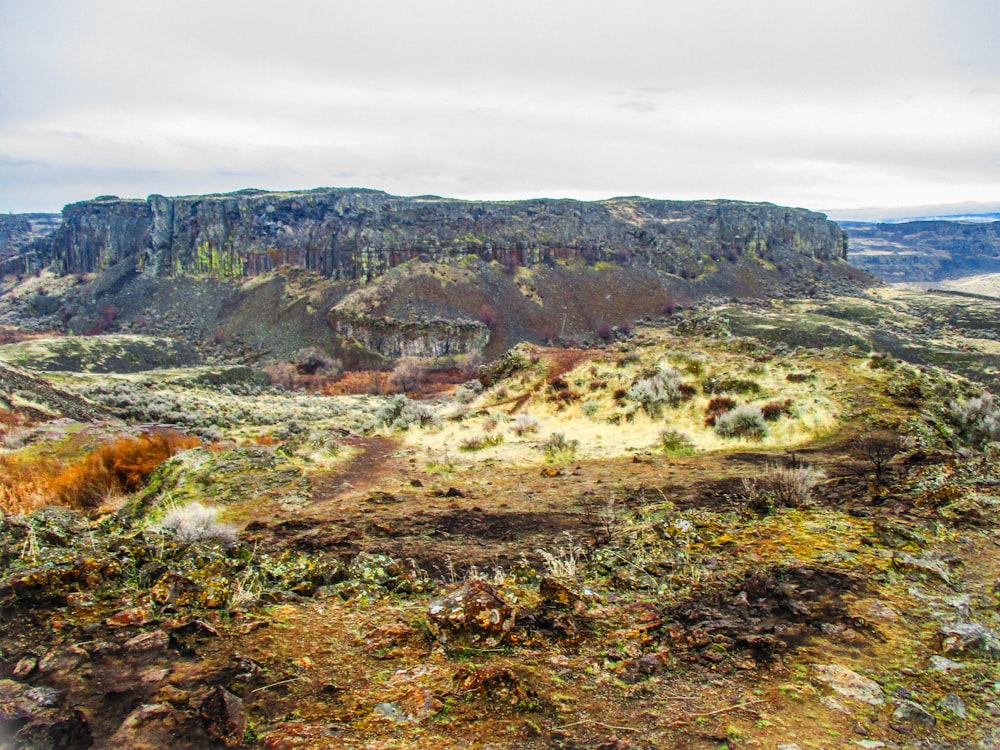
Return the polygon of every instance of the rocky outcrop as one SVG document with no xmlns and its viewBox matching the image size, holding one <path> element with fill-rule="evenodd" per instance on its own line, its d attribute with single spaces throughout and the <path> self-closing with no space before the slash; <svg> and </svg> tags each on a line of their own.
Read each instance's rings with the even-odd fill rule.
<svg viewBox="0 0 1000 750">
<path fill-rule="evenodd" d="M 39 249 L 47 243 L 39 241 L 51 235 L 59 225 L 61 219 L 58 214 L 33 213 L 35 214 L 0 214 L 0 275 L 15 273 L 21 274 L 33 272 L 41 268 L 44 261 Z"/>
<path fill-rule="evenodd" d="M 225 277 L 251 276 L 282 267 L 304 268 L 330 278 L 369 280 L 415 257 L 444 263 L 470 256 L 512 267 L 578 260 L 591 264 L 613 262 L 647 265 L 688 280 L 712 271 L 713 264 L 751 256 L 774 262 L 796 255 L 822 261 L 845 259 L 846 243 L 843 232 L 821 214 L 767 204 L 719 200 L 687 202 L 624 198 L 593 202 L 542 199 L 507 202 L 465 201 L 431 197 L 402 198 L 378 191 L 355 189 L 321 189 L 290 193 L 269 193 L 249 190 L 230 194 L 171 198 L 155 195 L 144 201 L 102 198 L 65 207 L 62 226 L 52 239 L 52 253 L 64 272 L 93 272 L 125 262 L 150 275 L 208 273 Z"/>
<path fill-rule="evenodd" d="M 926 282 L 957 278 L 965 276 L 1000 272 L 1000 222 L 982 222 L 976 223 L 942 220 L 895 223 L 869 223 L 845 222 L 843 226 L 849 238 L 849 259 L 852 264 L 890 282 Z"/>
<path fill-rule="evenodd" d="M 330 319 L 338 333 L 347 340 L 352 340 L 365 349 L 376 352 L 389 359 L 404 357 L 432 358 L 477 353 L 484 349 L 490 337 L 489 327 L 479 321 L 438 319 L 415 321 L 406 321 L 389 318 L 362 316 L 341 317 L 333 314 Z"/>
</svg>

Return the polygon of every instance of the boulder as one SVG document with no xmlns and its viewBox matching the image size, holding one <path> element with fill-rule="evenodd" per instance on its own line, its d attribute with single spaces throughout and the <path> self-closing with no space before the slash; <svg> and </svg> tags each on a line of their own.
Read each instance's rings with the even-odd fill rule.
<svg viewBox="0 0 1000 750">
<path fill-rule="evenodd" d="M 440 596 L 431 600 L 428 610 L 428 626 L 439 642 L 448 648 L 495 648 L 508 636 L 515 624 L 515 612 L 499 595 L 491 585 L 479 579 L 472 579 Z"/>
</svg>

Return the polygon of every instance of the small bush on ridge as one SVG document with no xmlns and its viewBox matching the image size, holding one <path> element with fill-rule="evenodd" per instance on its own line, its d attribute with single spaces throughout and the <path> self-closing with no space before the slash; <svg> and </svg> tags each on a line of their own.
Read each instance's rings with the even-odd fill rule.
<svg viewBox="0 0 1000 750">
<path fill-rule="evenodd" d="M 159 525 L 160 529 L 182 542 L 218 541 L 228 545 L 236 541 L 236 528 L 217 521 L 218 510 L 195 501 L 183 506 L 174 508 L 166 513 Z"/>
<path fill-rule="evenodd" d="M 768 429 L 760 408 L 756 406 L 746 405 L 736 408 L 717 417 L 714 426 L 715 432 L 722 437 L 744 437 L 757 440 L 763 439 L 768 433 Z"/>
</svg>

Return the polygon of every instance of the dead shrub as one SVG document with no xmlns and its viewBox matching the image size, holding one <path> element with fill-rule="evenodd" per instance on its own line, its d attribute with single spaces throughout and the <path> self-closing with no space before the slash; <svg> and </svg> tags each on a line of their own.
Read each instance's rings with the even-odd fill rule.
<svg viewBox="0 0 1000 750">
<path fill-rule="evenodd" d="M 201 443 L 197 438 L 177 433 L 142 434 L 136 438 L 120 438 L 101 446 L 84 458 L 66 467 L 49 481 L 49 490 L 52 497 L 58 504 L 84 509 L 95 509 L 110 493 L 131 493 L 141 489 L 151 474 L 165 461 L 179 451 L 194 447 Z"/>
<path fill-rule="evenodd" d="M 737 402 L 731 398 L 724 396 L 717 396 L 712 398 L 706 408 L 706 416 L 704 422 L 707 427 L 713 427 L 719 417 L 737 407 Z"/>
<path fill-rule="evenodd" d="M 792 416 L 793 412 L 793 401 L 789 399 L 784 401 L 775 401 L 767 403 L 760 408 L 765 421 L 771 422 L 775 421 L 784 416 Z"/>
</svg>

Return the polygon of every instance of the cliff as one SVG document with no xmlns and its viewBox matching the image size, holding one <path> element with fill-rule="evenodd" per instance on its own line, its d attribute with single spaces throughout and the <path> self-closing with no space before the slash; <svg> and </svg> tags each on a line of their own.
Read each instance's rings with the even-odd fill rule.
<svg viewBox="0 0 1000 750">
<path fill-rule="evenodd" d="M 871 223 L 845 222 L 843 226 L 849 238 L 849 260 L 856 266 L 864 269 L 889 282 L 916 282 L 937 281 L 972 275 L 1000 272 L 1000 222 L 970 222 L 935 220 L 897 223 Z"/>
<path fill-rule="evenodd" d="M 134 200 L 105 197 L 65 207 L 61 225 L 38 252 L 70 283 L 47 295 L 38 287 L 0 301 L 0 318 L 27 320 L 33 330 L 72 332 L 117 331 L 176 337 L 200 347 L 205 355 L 247 362 L 292 356 L 301 347 L 316 346 L 342 359 L 346 367 L 378 364 L 402 356 L 428 357 L 473 353 L 495 356 L 519 341 L 587 341 L 602 331 L 712 297 L 802 296 L 849 289 L 871 281 L 845 263 L 846 239 L 842 230 L 819 213 L 767 204 L 719 200 L 687 202 L 628 197 L 592 202 L 569 200 L 467 201 L 425 196 L 408 198 L 363 189 L 322 189 L 282 194 L 248 190 L 231 194 Z"/>
<path fill-rule="evenodd" d="M 766 204 L 716 200 L 688 202 L 625 198 L 594 202 L 567 200 L 532 200 L 508 202 L 461 201 L 432 197 L 400 198 L 376 191 L 355 189 L 322 189 L 291 193 L 247 191 L 223 195 L 169 198 L 155 195 L 144 201 L 102 198 L 65 207 L 62 226 L 52 238 L 52 256 L 64 273 L 92 272 L 125 262 L 150 275 L 209 273 L 225 277 L 251 276 L 288 266 L 309 270 L 332 279 L 369 280 L 415 257 L 444 263 L 470 256 L 511 266 L 532 266 L 550 262 L 580 260 L 590 263 L 627 260 L 685 278 L 701 277 L 715 263 L 750 255 L 772 260 L 799 255 L 822 261 L 845 258 L 846 242 L 842 231 L 818 213 Z"/>
<path fill-rule="evenodd" d="M 0 214 L 0 276 L 11 273 L 20 274 L 34 272 L 42 267 L 43 259 L 40 250 L 48 245 L 44 238 L 50 237 L 60 223 L 60 214 L 31 213 L 33 214 Z"/>
</svg>

